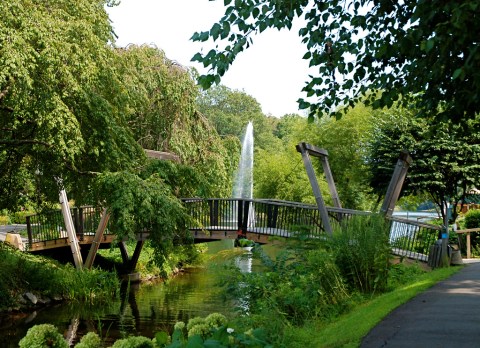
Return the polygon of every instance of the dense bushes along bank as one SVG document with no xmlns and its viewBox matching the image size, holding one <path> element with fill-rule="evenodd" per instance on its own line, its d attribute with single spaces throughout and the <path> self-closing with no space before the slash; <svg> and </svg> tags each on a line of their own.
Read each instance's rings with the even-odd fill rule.
<svg viewBox="0 0 480 348">
<path fill-rule="evenodd" d="M 115 270 L 122 270 L 122 261 L 119 249 L 100 250 L 97 259 L 104 269 L 96 268 L 79 272 L 70 264 L 65 265 L 46 257 L 36 256 L 19 251 L 4 243 L 0 243 L 0 312 L 23 309 L 47 304 L 51 302 L 67 300 L 92 303 L 102 301 L 107 301 L 118 295 L 119 281 Z M 139 260 L 136 271 L 140 273 L 142 279 L 165 278 L 174 274 L 183 266 L 201 263 L 201 256 L 206 246 L 200 245 L 174 246 L 165 256 L 164 262 L 159 266 L 152 262 L 154 250 L 146 243 Z M 127 243 L 127 249 L 131 255 L 135 246 Z"/>
<path fill-rule="evenodd" d="M 107 301 L 117 294 L 119 287 L 118 279 L 115 273 L 98 269 L 86 270 L 82 272 L 77 272 L 72 265 L 63 265 L 55 261 L 44 257 L 31 255 L 17 250 L 4 243 L 0 243 L 0 311 L 18 310 L 34 306 L 43 305 L 53 301 L 72 300 L 93 303 L 100 301 Z"/>
<path fill-rule="evenodd" d="M 299 347 L 323 347 L 358 346 L 362 337 L 393 309 L 440 280 L 455 272 L 454 268 L 439 269 L 432 272 L 416 263 L 404 263 L 402 259 L 394 261 L 391 257 L 388 236 L 389 226 L 382 216 L 353 217 L 342 229 L 335 230 L 333 238 L 326 240 L 313 240 L 299 236 L 288 240 L 276 258 L 271 258 L 260 250 L 256 253 L 262 260 L 263 272 L 243 273 L 233 266 L 226 268 L 224 278 L 227 295 L 233 296 L 239 304 L 239 315 L 225 325 L 215 328 L 203 324 L 188 337 L 174 331 L 169 341 L 166 333 L 159 333 L 154 340 L 139 337 L 120 342 L 113 347 L 280 347 L 288 348 Z"/>
</svg>

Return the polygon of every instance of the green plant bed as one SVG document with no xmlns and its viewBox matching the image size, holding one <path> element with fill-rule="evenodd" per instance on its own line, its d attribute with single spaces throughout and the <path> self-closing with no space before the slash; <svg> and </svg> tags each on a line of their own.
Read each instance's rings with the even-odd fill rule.
<svg viewBox="0 0 480 348">
<path fill-rule="evenodd" d="M 235 244 L 234 242 L 235 247 L 240 247 L 244 248 L 253 247 L 256 243 L 252 240 L 250 240 L 246 238 L 239 238 L 235 239 Z"/>
<path fill-rule="evenodd" d="M 109 301 L 118 294 L 119 283 L 115 273 L 97 269 L 78 271 L 71 265 L 63 265 L 54 260 L 25 253 L 0 242 L 0 280 L 0 312 L 20 306 L 19 299 L 24 293 L 29 292 L 45 297 L 62 299 L 72 301 L 79 301 L 91 303 L 105 302 Z"/>
<path fill-rule="evenodd" d="M 203 244 L 173 246 L 171 250 L 165 255 L 163 264 L 159 266 L 153 261 L 155 251 L 147 241 L 142 249 L 135 271 L 140 273 L 141 279 L 150 279 L 160 277 L 167 278 L 178 271 L 179 268 L 202 264 L 204 260 L 204 253 L 207 247 Z M 123 263 L 119 247 L 114 247 L 110 249 L 99 250 L 99 256 L 104 259 L 102 263 L 111 269 L 121 269 Z M 127 242 L 126 245 L 128 254 L 133 255 L 136 243 L 134 242 Z"/>
</svg>

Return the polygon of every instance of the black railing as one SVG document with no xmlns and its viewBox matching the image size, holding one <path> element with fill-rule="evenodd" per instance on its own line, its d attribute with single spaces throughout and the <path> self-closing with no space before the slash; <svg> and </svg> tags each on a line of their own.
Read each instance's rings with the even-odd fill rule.
<svg viewBox="0 0 480 348">
<path fill-rule="evenodd" d="M 193 231 L 237 231 L 243 233 L 249 232 L 266 235 L 284 237 L 292 237 L 300 234 L 306 237 L 316 238 L 325 235 L 321 219 L 316 205 L 285 201 L 260 199 L 218 199 L 186 198 L 182 200 L 187 211 L 191 218 L 189 229 Z M 430 248 L 439 237 L 441 227 L 424 223 L 391 216 L 390 241 L 394 254 L 423 260 L 427 260 Z M 35 242 L 44 242 L 67 237 L 64 221 L 61 210 L 55 210 L 27 216 L 27 226 L 29 247 Z M 81 241 L 85 235 L 94 235 L 101 218 L 102 209 L 88 206 L 77 208 L 71 208 L 72 217 L 77 235 Z M 370 212 L 331 207 L 327 207 L 330 223 L 333 227 L 346 224 L 353 215 L 370 215 Z M 106 234 L 110 234 L 107 224 Z"/>
<path fill-rule="evenodd" d="M 194 231 L 204 230 L 209 231 L 236 231 L 247 232 L 284 237 L 289 237 L 301 233 L 309 237 L 317 237 L 325 234 L 320 216 L 316 205 L 285 201 L 260 199 L 208 199 L 194 198 L 192 199 L 183 199 L 184 204 L 192 219 L 190 229 Z M 430 246 L 438 239 L 441 227 L 425 223 L 394 217 L 390 217 L 390 241 L 394 254 L 419 259 L 426 261 L 428 257 Z M 359 215 L 370 215 L 370 212 L 331 207 L 327 207 L 332 227 L 347 223 L 352 216 Z"/>
<path fill-rule="evenodd" d="M 29 247 L 35 242 L 44 242 L 63 238 L 67 238 L 67 234 L 63 217 L 61 210 L 51 210 L 32 215 L 26 217 L 28 239 Z M 97 228 L 101 217 L 102 209 L 89 206 L 84 206 L 80 207 L 75 207 L 70 209 L 77 236 L 82 241 L 85 235 L 91 235 L 95 234 Z M 109 234 L 108 226 L 104 233 L 105 234 Z"/>
<path fill-rule="evenodd" d="M 183 200 L 188 213 L 192 219 L 189 229 L 195 231 L 201 230 L 212 231 L 232 231 L 249 232 L 286 237 L 301 233 L 307 236 L 314 237 L 324 234 L 322 222 L 316 205 L 285 201 L 261 199 L 215 199 L 189 198 Z M 353 215 L 366 215 L 368 212 L 337 208 L 327 208 L 333 223 L 341 223 Z"/>
<path fill-rule="evenodd" d="M 441 226 L 434 225 L 405 219 L 396 217 L 391 217 L 390 237 L 390 241 L 394 254 L 427 261 L 431 246 L 440 238 L 441 230 Z"/>
</svg>

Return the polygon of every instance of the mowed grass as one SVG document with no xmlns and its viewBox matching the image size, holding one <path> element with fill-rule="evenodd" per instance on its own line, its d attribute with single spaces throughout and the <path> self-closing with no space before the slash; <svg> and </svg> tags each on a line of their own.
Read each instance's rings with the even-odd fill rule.
<svg viewBox="0 0 480 348">
<path fill-rule="evenodd" d="M 327 324 L 312 322 L 300 328 L 288 327 L 285 333 L 289 348 L 301 348 L 310 347 L 314 348 L 331 347 L 359 347 L 362 339 L 372 329 L 389 313 L 402 304 L 405 303 L 418 294 L 426 290 L 438 282 L 449 277 L 453 274 L 459 271 L 462 267 L 450 267 L 435 270 L 418 276 L 416 280 L 405 286 L 401 286 L 390 292 L 375 297 L 356 307 L 346 314 Z"/>
</svg>

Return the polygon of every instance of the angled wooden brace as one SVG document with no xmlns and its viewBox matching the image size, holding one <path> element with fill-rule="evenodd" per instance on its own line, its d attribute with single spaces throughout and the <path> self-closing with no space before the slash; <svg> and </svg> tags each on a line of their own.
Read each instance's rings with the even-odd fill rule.
<svg viewBox="0 0 480 348">
<path fill-rule="evenodd" d="M 301 153 L 304 165 L 312 188 L 323 225 L 326 232 L 331 235 L 332 231 L 327 209 L 321 193 L 311 160 L 310 155 L 321 159 L 322 166 L 325 174 L 331 196 L 335 207 L 341 208 L 341 204 L 332 175 L 328 161 L 328 152 L 315 146 L 302 142 L 296 146 L 297 151 Z"/>
<path fill-rule="evenodd" d="M 386 217 L 391 217 L 393 213 L 395 206 L 397 202 L 409 167 L 412 162 L 412 158 L 406 151 L 402 151 L 400 154 L 387 190 L 383 204 L 381 208 L 381 212 L 385 214 Z"/>
<path fill-rule="evenodd" d="M 88 269 L 91 269 L 93 265 L 96 256 L 105 230 L 107 226 L 110 215 L 105 207 L 103 210 L 101 219 L 98 226 L 87 257 L 84 267 Z"/>
</svg>

